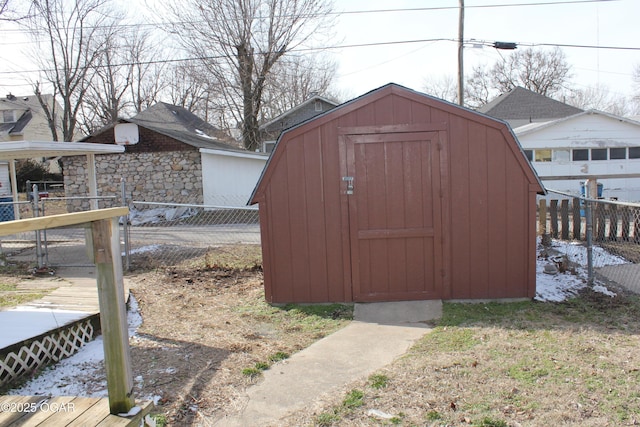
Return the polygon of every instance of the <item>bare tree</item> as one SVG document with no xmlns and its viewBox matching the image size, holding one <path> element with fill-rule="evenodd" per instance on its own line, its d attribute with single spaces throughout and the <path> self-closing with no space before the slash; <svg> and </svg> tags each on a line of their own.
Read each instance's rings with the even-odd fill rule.
<svg viewBox="0 0 640 427">
<path fill-rule="evenodd" d="M 197 66 L 192 63 L 181 63 L 170 68 L 169 71 L 165 93 L 170 103 L 176 105 L 183 107 L 207 121 L 215 120 L 211 115 L 209 111 L 211 102 L 209 88 L 210 84 L 205 73 Z"/>
<path fill-rule="evenodd" d="M 322 56 L 300 55 L 291 55 L 284 57 L 274 66 L 269 78 L 269 83 L 265 89 L 261 114 L 261 121 L 271 119 L 303 102 L 315 94 L 334 99 L 332 84 L 337 68 L 337 64 Z"/>
<path fill-rule="evenodd" d="M 424 92 L 435 97 L 454 103 L 458 103 L 457 81 L 452 75 L 444 75 L 437 78 L 424 78 L 423 88 Z"/>
<path fill-rule="evenodd" d="M 16 1 L 12 0 L 0 0 L 0 21 L 12 21 L 17 22 L 26 19 L 28 16 L 28 12 L 22 11 L 18 11 L 15 7 Z"/>
<path fill-rule="evenodd" d="M 535 48 L 529 48 L 520 51 L 516 51 L 502 60 L 498 61 L 491 66 L 485 65 L 474 66 L 470 76 L 465 79 L 465 105 L 475 108 L 485 104 L 497 96 L 519 86 L 540 94 L 551 97 L 558 96 L 566 89 L 571 77 L 570 67 L 563 52 L 558 48 L 547 50 L 542 50 Z M 425 88 L 427 92 L 453 102 L 451 95 L 453 78 L 445 78 L 438 81 L 427 81 Z"/>
<path fill-rule="evenodd" d="M 563 89 L 565 84 L 571 76 L 570 67 L 562 50 L 557 47 L 550 50 L 542 50 L 535 47 L 513 52 L 506 60 L 497 62 L 492 68 L 490 75 L 494 87 L 501 92 L 506 92 L 518 86 L 522 87 L 542 95 L 552 97 Z"/>
<path fill-rule="evenodd" d="M 168 66 L 166 63 L 154 61 L 162 53 L 163 49 L 160 41 L 155 39 L 151 33 L 147 31 L 141 31 L 135 30 L 130 34 L 129 41 L 125 45 L 128 53 L 128 57 L 131 64 L 130 91 L 129 97 L 133 107 L 134 112 L 140 112 L 149 107 L 157 102 L 168 84 L 168 80 L 166 76 Z"/>
<path fill-rule="evenodd" d="M 611 93 L 608 87 L 601 85 L 589 87 L 583 89 L 572 89 L 567 91 L 563 97 L 563 101 L 576 107 L 586 110 L 597 110 L 606 112 L 620 116 L 630 115 L 635 113 L 633 98 L 629 98 Z"/>
<path fill-rule="evenodd" d="M 40 65 L 43 70 L 46 81 L 51 84 L 54 96 L 61 101 L 61 115 L 62 141 L 72 141 L 76 132 L 78 115 L 90 84 L 91 76 L 90 71 L 104 50 L 97 42 L 108 39 L 108 34 L 112 34 L 114 21 L 108 13 L 112 5 L 106 0 L 78 0 L 71 2 L 63 0 L 37 0 L 32 2 L 32 16 L 29 21 L 29 26 L 36 41 L 44 38 L 46 46 L 39 43 L 39 50 L 36 57 L 40 59 Z M 43 108 L 49 120 L 56 120 L 57 112 L 50 109 L 46 104 L 41 102 Z M 40 84 L 35 84 L 36 94 L 40 92 Z M 58 135 L 51 134 L 57 140 Z"/>
<path fill-rule="evenodd" d="M 157 54 L 150 41 L 151 37 L 150 32 L 142 31 L 135 26 L 127 31 L 120 30 L 117 34 L 106 34 L 107 38 L 100 43 L 101 49 L 101 54 L 92 66 L 91 84 L 87 89 L 80 114 L 80 129 L 89 134 L 106 125 L 116 122 L 118 118 L 131 115 L 144 109 L 156 102 L 164 86 L 164 80 L 160 73 L 165 64 L 158 64 L 152 61 L 152 56 Z"/>
<path fill-rule="evenodd" d="M 218 85 L 218 93 L 212 98 L 222 100 L 242 127 L 243 141 L 246 148 L 252 150 L 258 147 L 258 129 L 264 93 L 270 74 L 277 63 L 294 48 L 311 41 L 320 34 L 326 33 L 331 4 L 326 0 L 190 0 L 171 3 L 170 12 L 180 24 L 172 30 L 180 37 L 181 44 L 193 55 L 199 58 L 210 79 Z"/>
<path fill-rule="evenodd" d="M 634 94 L 632 97 L 633 114 L 640 114 L 640 64 L 636 64 L 633 69 Z"/>
<path fill-rule="evenodd" d="M 9 16 L 11 12 L 9 8 L 9 0 L 0 0 L 0 20 L 12 20 Z"/>
</svg>

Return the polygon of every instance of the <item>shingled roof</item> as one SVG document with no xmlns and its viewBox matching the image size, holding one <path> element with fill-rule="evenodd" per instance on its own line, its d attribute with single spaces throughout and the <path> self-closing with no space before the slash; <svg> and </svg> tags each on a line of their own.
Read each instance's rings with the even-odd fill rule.
<svg viewBox="0 0 640 427">
<path fill-rule="evenodd" d="M 213 126 L 182 107 L 162 102 L 158 102 L 130 119 L 118 119 L 118 123 L 133 123 L 141 127 L 169 137 L 196 148 L 217 149 L 246 152 L 241 148 L 223 131 Z M 87 141 L 100 134 L 114 127 L 115 124 L 110 124 L 79 141 Z"/>
<path fill-rule="evenodd" d="M 517 87 L 509 92 L 503 94 L 481 107 L 477 111 L 493 117 L 507 121 L 513 127 L 521 126 L 528 123 L 546 121 L 557 119 L 577 114 L 584 111 L 580 109 L 526 89 L 521 87 Z"/>
<path fill-rule="evenodd" d="M 231 141 L 228 135 L 224 132 L 198 117 L 186 109 L 182 107 L 162 102 L 160 102 L 139 113 L 127 121 L 171 137 L 196 147 L 201 148 L 212 148 L 212 145 L 219 145 L 219 148 L 239 148 L 236 146 L 229 146 Z"/>
</svg>

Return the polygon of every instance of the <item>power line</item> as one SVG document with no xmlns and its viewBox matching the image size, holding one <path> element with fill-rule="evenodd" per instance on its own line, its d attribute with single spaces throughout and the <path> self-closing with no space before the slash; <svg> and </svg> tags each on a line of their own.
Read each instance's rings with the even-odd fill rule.
<svg viewBox="0 0 640 427">
<path fill-rule="evenodd" d="M 458 42 L 458 39 L 446 38 L 432 38 L 430 39 L 421 39 L 381 42 L 350 44 L 310 48 L 297 48 L 290 51 L 291 53 L 335 50 L 355 48 L 387 46 L 396 45 L 437 42 L 441 41 Z M 200 61 L 205 61 L 226 58 L 222 55 L 216 56 L 187 57 L 174 59 L 162 59 L 147 61 L 127 62 L 116 64 L 110 64 L 111 67 L 161 64 L 185 62 Z M 612 50 L 621 50 L 640 51 L 640 47 L 614 46 L 581 45 L 573 44 L 549 43 L 516 43 L 517 45 L 533 47 L 540 46 L 555 47 L 578 48 Z M 34 70 L 0 71 L 0 75 L 25 73 L 50 72 L 56 71 L 53 69 L 38 69 Z M 466 43 L 480 44 L 489 47 L 494 47 L 495 42 L 491 42 L 473 39 L 463 41 Z M 97 68 L 106 67 L 106 66 L 97 66 Z"/>
<path fill-rule="evenodd" d="M 413 12 L 447 10 L 458 10 L 459 6 L 437 6 L 435 7 L 405 8 L 377 9 L 367 10 L 348 10 L 335 12 L 331 12 L 324 14 L 315 14 L 305 15 L 305 17 L 334 16 L 379 13 Z M 557 0 L 559 1 L 541 2 L 533 2 L 505 4 L 471 5 L 465 6 L 465 9 L 481 9 L 496 8 L 519 7 L 541 6 L 568 5 L 575 4 L 616 2 L 622 0 Z M 174 21 L 162 21 L 157 23 L 119 24 L 100 26 L 88 26 L 84 28 L 116 27 L 123 28 L 156 27 L 166 25 L 181 25 L 188 22 Z M 6 32 L 7 33 L 24 33 L 31 32 L 31 30 L 17 29 L 0 29 L 0 33 Z M 289 17 L 289 15 L 281 15 L 277 18 L 282 18 Z"/>
</svg>

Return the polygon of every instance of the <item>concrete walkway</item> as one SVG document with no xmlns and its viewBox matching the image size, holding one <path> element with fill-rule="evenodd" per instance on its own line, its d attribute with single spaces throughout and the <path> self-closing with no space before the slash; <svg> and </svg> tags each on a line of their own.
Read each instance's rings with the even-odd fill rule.
<svg viewBox="0 0 640 427">
<path fill-rule="evenodd" d="M 339 390 L 344 385 L 367 376 L 387 365 L 406 352 L 412 344 L 430 331 L 430 327 L 424 322 L 442 317 L 442 301 L 421 301 L 363 304 L 357 304 L 354 313 L 355 320 L 344 328 L 326 337 L 266 371 L 261 382 L 248 388 L 245 405 L 240 413 L 217 420 L 213 425 L 223 427 L 236 427 L 277 425 L 279 420 L 310 405 L 322 395 Z"/>
</svg>

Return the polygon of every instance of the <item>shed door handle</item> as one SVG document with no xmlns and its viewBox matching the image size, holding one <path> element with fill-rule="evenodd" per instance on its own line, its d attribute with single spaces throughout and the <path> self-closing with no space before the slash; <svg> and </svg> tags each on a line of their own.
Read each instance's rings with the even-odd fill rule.
<svg viewBox="0 0 640 427">
<path fill-rule="evenodd" d="M 345 181 L 347 184 L 347 188 L 345 194 L 350 195 L 354 194 L 353 193 L 354 187 L 354 177 L 350 176 L 346 176 L 342 177 L 342 181 Z"/>
</svg>

